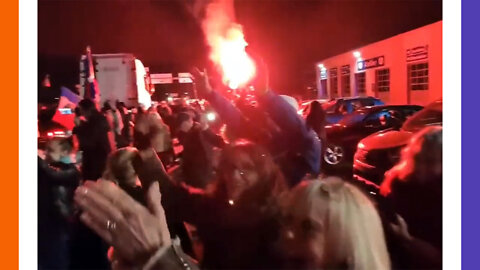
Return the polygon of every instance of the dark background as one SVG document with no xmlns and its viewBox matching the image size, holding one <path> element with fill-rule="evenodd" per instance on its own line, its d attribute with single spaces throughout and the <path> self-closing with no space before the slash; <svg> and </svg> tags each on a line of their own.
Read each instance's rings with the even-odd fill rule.
<svg viewBox="0 0 480 270">
<path fill-rule="evenodd" d="M 442 19 L 442 0 L 369 0 L 365 1 L 325 0 L 311 1 L 303 0 L 236 0 L 235 4 L 237 21 L 244 26 L 245 35 L 251 50 L 262 56 L 270 69 L 272 87 L 281 93 L 300 94 L 308 84 L 314 83 L 314 63 L 322 59 L 432 23 Z M 72 89 L 78 81 L 78 61 L 86 46 L 90 45 L 94 53 L 132 53 L 151 69 L 151 73 L 190 71 L 192 66 L 209 66 L 208 57 L 208 48 L 205 44 L 200 25 L 185 6 L 193 0 L 138 1 L 118 0 L 86 0 L 66 1 L 38 0 L 38 53 L 39 81 L 45 73 L 51 74 L 53 85 L 64 85 Z"/>
</svg>

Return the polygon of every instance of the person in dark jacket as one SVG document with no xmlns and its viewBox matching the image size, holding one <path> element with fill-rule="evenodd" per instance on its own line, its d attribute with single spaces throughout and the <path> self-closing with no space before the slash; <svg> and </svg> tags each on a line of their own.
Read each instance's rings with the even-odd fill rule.
<svg viewBox="0 0 480 270">
<path fill-rule="evenodd" d="M 116 147 L 114 135 L 106 118 L 98 110 L 94 102 L 88 99 L 85 99 L 79 102 L 80 113 L 84 119 L 73 129 L 73 133 L 78 139 L 80 149 L 83 153 L 82 158 L 82 176 L 84 180 L 96 180 L 101 177 L 105 167 L 108 155 L 111 151 L 116 149 Z"/>
<path fill-rule="evenodd" d="M 117 101 L 116 103 L 116 107 L 120 114 L 122 119 L 123 125 L 123 129 L 122 127 L 121 134 L 122 136 L 125 141 L 126 146 L 127 146 L 131 145 L 132 139 L 132 118 L 131 114 L 125 104 L 122 102 Z"/>
<path fill-rule="evenodd" d="M 225 146 L 223 139 L 208 128 L 204 129 L 198 123 L 194 122 L 191 115 L 183 112 L 178 114 L 176 121 L 176 125 L 178 132 L 178 138 L 180 143 L 183 147 L 182 158 L 182 173 L 186 183 L 194 187 L 201 188 L 205 188 L 212 179 L 213 178 L 214 148 L 215 147 L 221 148 Z"/>
<path fill-rule="evenodd" d="M 392 256 L 392 260 L 398 268 L 419 269 L 440 269 L 442 264 L 442 128 L 438 126 L 432 126 L 426 128 L 414 135 L 407 146 L 402 150 L 402 158 L 398 164 L 386 173 L 385 179 L 380 188 L 381 199 L 379 205 L 384 214 L 387 235 L 389 236 L 389 244 Z"/>
<path fill-rule="evenodd" d="M 268 74 L 266 74 L 266 68 L 261 68 L 258 72 L 255 91 L 258 99 L 260 108 L 266 113 L 278 129 L 278 131 L 272 133 L 272 138 L 263 145 L 271 152 L 287 179 L 287 183 L 292 187 L 302 180 L 305 175 L 309 173 L 316 175 L 320 173 L 321 143 L 314 131 L 309 129 L 304 121 L 297 113 L 294 107 L 295 103 L 293 98 L 284 96 L 279 96 L 269 89 L 268 82 Z M 255 126 L 255 122 L 248 119 L 228 100 L 212 89 L 208 81 L 208 77 L 205 71 L 201 72 L 197 70 L 195 77 L 197 81 L 197 88 L 204 93 L 208 101 L 225 122 L 232 133 L 242 133 L 247 127 L 251 125 Z M 254 127 L 249 130 L 255 130 Z"/>
<path fill-rule="evenodd" d="M 73 133 L 77 138 L 80 150 L 83 151 L 81 172 L 83 181 L 90 180 L 95 181 L 101 177 L 105 169 L 108 155 L 116 149 L 115 137 L 105 116 L 97 109 L 96 105 L 92 100 L 84 99 L 78 105 L 81 116 L 84 119 L 73 129 Z M 70 268 L 75 269 L 109 269 L 109 264 L 107 254 L 108 246 L 92 231 L 82 223 L 76 222 L 74 229 L 72 247 Z"/>
<path fill-rule="evenodd" d="M 70 155 L 73 148 L 73 143 L 71 138 L 65 139 L 51 139 L 47 144 L 45 161 L 38 156 L 38 263 L 39 269 L 66 269 L 69 265 L 69 254 L 73 216 L 73 192 L 79 183 L 80 173 L 70 159 Z"/>
<path fill-rule="evenodd" d="M 317 135 L 321 141 L 322 145 L 322 156 L 324 155 L 323 154 L 327 139 L 325 127 L 326 123 L 326 115 L 321 105 L 318 101 L 311 101 L 310 106 L 308 114 L 306 118 L 306 123 L 308 127 L 315 131 Z"/>
</svg>

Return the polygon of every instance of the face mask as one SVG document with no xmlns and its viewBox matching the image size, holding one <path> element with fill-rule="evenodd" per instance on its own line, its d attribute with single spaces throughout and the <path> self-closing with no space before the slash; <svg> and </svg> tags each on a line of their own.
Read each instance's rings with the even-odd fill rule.
<svg viewBox="0 0 480 270">
<path fill-rule="evenodd" d="M 72 162 L 71 158 L 69 157 L 71 156 L 64 156 L 60 158 L 60 162 L 67 164 L 71 164 Z"/>
</svg>

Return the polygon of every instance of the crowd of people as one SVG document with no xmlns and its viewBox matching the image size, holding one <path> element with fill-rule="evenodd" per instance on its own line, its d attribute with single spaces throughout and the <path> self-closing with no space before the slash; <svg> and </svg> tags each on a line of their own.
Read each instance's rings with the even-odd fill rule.
<svg viewBox="0 0 480 270">
<path fill-rule="evenodd" d="M 254 82 L 257 103 L 232 102 L 211 87 L 206 71 L 197 71 L 195 77 L 198 90 L 227 127 L 221 133 L 209 126 L 205 111 L 198 103 L 171 108 L 166 102 L 147 109 L 141 107 L 129 109 L 121 102 L 102 104 L 101 110 L 93 100 L 85 99 L 78 104 L 72 138 L 52 138 L 47 144 L 44 157 L 38 157 L 39 214 L 38 269 L 375 269 L 442 269 L 442 127 L 429 127 L 415 135 L 403 150 L 401 161 L 387 173 L 377 197 L 372 198 L 350 180 L 322 173 L 321 157 L 326 138 L 324 128 L 325 116 L 319 104 L 313 104 L 306 120 L 297 114 L 294 98 L 277 94 L 268 87 L 268 73 L 260 68 L 258 78 Z M 173 151 L 177 140 L 184 150 L 179 154 Z M 82 152 L 81 160 L 72 160 L 77 150 Z"/>
</svg>

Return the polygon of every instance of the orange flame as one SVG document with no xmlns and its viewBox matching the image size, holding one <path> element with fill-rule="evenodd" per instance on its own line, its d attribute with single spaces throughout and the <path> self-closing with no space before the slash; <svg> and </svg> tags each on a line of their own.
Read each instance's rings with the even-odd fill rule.
<svg viewBox="0 0 480 270">
<path fill-rule="evenodd" d="M 211 49 L 210 58 L 216 65 L 222 75 L 222 81 L 232 89 L 236 89 L 245 85 L 255 74 L 255 65 L 250 56 L 246 53 L 245 49 L 248 44 L 245 40 L 243 32 L 242 26 L 234 22 L 234 18 L 233 1 L 227 1 L 223 0 L 214 2 L 210 4 L 207 10 L 207 16 L 203 23 L 203 27 L 206 37 Z"/>
<path fill-rule="evenodd" d="M 220 66 L 222 72 L 223 82 L 228 85 L 231 89 L 235 89 L 246 84 L 255 74 L 255 66 L 253 61 L 246 52 L 245 49 L 247 45 L 241 27 L 236 25 L 228 30 L 225 38 L 220 38 L 215 50 L 212 50 L 211 55 L 211 59 Z"/>
</svg>

